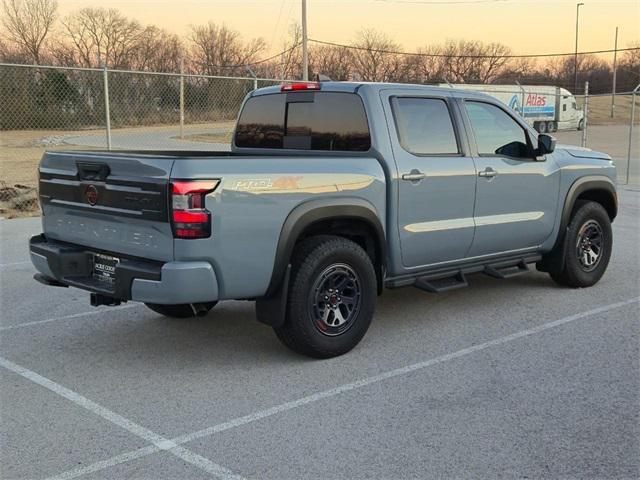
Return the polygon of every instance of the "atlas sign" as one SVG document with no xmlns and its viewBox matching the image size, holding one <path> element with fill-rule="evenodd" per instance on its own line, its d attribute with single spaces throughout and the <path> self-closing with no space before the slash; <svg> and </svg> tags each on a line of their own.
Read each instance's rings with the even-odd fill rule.
<svg viewBox="0 0 640 480">
<path fill-rule="evenodd" d="M 540 95 L 533 93 L 529 93 L 526 98 L 525 105 L 526 106 L 546 106 L 546 98 L 544 95 Z"/>
</svg>

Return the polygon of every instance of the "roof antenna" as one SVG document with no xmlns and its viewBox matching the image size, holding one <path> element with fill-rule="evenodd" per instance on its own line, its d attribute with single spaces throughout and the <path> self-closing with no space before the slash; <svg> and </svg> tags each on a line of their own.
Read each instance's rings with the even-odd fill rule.
<svg viewBox="0 0 640 480">
<path fill-rule="evenodd" d="M 319 73 L 317 73 L 316 76 L 316 81 L 319 82 L 325 82 L 332 81 L 332 80 L 329 76 Z"/>
</svg>

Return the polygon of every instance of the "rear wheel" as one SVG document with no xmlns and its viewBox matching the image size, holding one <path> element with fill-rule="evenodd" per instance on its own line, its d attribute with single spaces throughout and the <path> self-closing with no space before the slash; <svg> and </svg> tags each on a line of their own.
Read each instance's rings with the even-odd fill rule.
<svg viewBox="0 0 640 480">
<path fill-rule="evenodd" d="M 346 353 L 358 344 L 368 329 L 372 319 L 377 296 L 376 275 L 372 262 L 367 253 L 357 244 L 344 238 L 329 236 L 320 236 L 305 240 L 296 249 L 292 263 L 292 272 L 288 298 L 286 319 L 283 325 L 274 329 L 277 336 L 287 347 L 299 353 L 317 358 L 329 358 Z"/>
<path fill-rule="evenodd" d="M 557 131 L 557 123 L 553 121 L 549 121 L 547 124 L 547 132 L 549 133 L 553 133 Z"/>
<path fill-rule="evenodd" d="M 579 201 L 576 207 L 568 228 L 564 256 L 564 267 L 562 271 L 549 273 L 558 284 L 575 288 L 592 286 L 600 280 L 606 270 L 610 259 L 612 248 L 612 233 L 610 219 L 605 209 L 599 203 L 588 201 Z"/>
<path fill-rule="evenodd" d="M 537 127 L 537 131 L 540 133 L 546 133 L 547 131 L 547 126 L 546 122 L 539 122 Z"/>
<path fill-rule="evenodd" d="M 218 302 L 207 302 L 205 303 L 185 304 L 165 305 L 148 303 L 144 304 L 153 311 L 162 315 L 173 318 L 189 318 L 206 315 Z"/>
</svg>

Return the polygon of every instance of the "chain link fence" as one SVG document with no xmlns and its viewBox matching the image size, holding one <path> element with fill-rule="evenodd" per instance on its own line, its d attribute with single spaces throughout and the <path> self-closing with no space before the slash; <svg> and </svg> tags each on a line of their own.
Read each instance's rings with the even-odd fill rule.
<svg viewBox="0 0 640 480">
<path fill-rule="evenodd" d="M 228 150 L 235 119 L 243 98 L 253 89 L 280 83 L 282 80 L 116 70 L 0 64 L 0 216 L 13 217 L 37 212 L 37 165 L 45 150 L 129 149 L 178 150 Z M 552 87 L 537 87 L 514 85 L 445 85 L 454 88 L 472 88 L 502 100 L 537 128 L 549 131 L 562 143 L 585 146 L 611 154 L 617 166 L 620 183 L 640 185 L 640 143 L 638 138 L 640 115 L 633 107 L 638 93 L 626 92 L 615 95 L 579 95 L 567 97 L 568 92 Z M 581 125 L 577 117 L 563 123 L 544 118 L 550 104 L 554 105 L 560 118 L 568 119 L 574 110 L 585 120 Z"/>
<path fill-rule="evenodd" d="M 0 217 L 20 216 L 38 211 L 37 192 L 37 165 L 45 150 L 130 149 L 185 150 L 228 149 L 236 116 L 245 95 L 254 89 L 281 83 L 275 79 L 206 76 L 200 75 L 97 69 L 0 64 Z"/>
</svg>

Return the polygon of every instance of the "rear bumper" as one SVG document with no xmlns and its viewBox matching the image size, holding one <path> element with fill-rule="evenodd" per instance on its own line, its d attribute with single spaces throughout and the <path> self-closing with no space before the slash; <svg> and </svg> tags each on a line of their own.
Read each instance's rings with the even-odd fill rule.
<svg viewBox="0 0 640 480">
<path fill-rule="evenodd" d="M 75 287 L 121 300 L 130 300 L 148 303 L 167 304 L 194 303 L 216 301 L 219 295 L 217 278 L 211 265 L 207 262 L 196 261 L 192 262 L 170 262 L 166 263 L 126 258 L 121 258 L 115 269 L 115 283 L 110 285 L 95 279 L 93 275 L 93 257 L 96 252 L 82 246 L 47 239 L 43 234 L 30 238 L 30 257 L 35 268 L 43 275 L 65 285 Z"/>
</svg>

